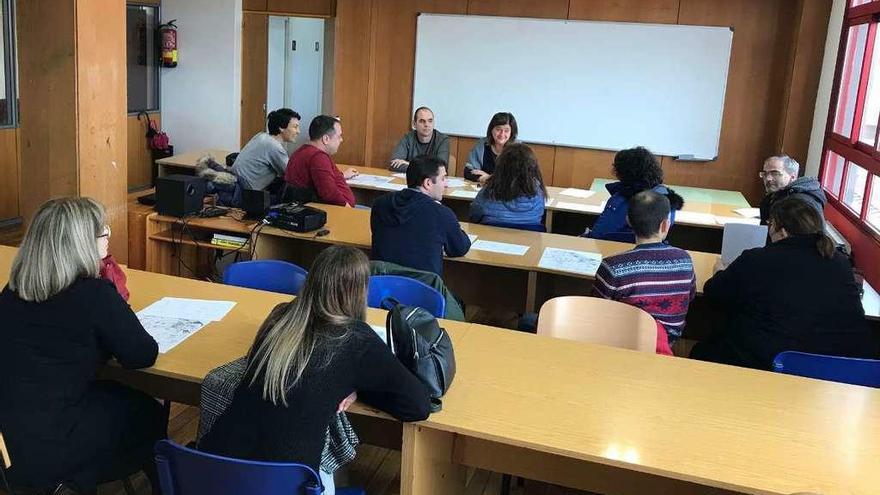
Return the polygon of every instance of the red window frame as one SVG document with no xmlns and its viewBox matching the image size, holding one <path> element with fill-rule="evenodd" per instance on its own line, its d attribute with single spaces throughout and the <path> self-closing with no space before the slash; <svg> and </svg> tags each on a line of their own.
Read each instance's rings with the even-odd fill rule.
<svg viewBox="0 0 880 495">
<path fill-rule="evenodd" d="M 819 177 L 828 197 L 829 204 L 846 219 L 874 240 L 880 251 L 880 230 L 868 223 L 867 218 L 871 200 L 873 176 L 880 176 L 880 117 L 877 123 L 877 131 L 873 146 L 859 141 L 864 114 L 868 85 L 872 70 L 871 64 L 875 42 L 880 50 L 880 41 L 877 37 L 880 24 L 880 0 L 860 5 L 847 7 L 841 31 L 839 48 L 822 155 Z M 848 138 L 834 131 L 834 124 L 837 117 L 845 117 L 846 102 L 838 109 L 838 97 L 841 91 L 849 91 L 856 61 L 854 55 L 859 51 L 857 46 L 848 46 L 850 28 L 867 24 L 868 28 L 863 53 L 851 130 Z M 868 171 L 860 212 L 853 210 L 844 200 L 843 192 L 847 190 L 851 167 L 854 164 Z M 833 173 L 829 174 L 827 169 L 830 158 L 831 151 L 845 159 L 839 189 L 833 191 L 829 189 L 833 181 Z M 847 61 L 847 51 L 851 55 Z M 880 77 L 880 72 L 874 76 Z"/>
</svg>

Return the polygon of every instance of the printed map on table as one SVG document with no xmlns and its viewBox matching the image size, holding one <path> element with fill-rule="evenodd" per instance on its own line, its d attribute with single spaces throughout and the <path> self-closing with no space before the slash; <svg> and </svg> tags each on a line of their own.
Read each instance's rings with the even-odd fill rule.
<svg viewBox="0 0 880 495">
<path fill-rule="evenodd" d="M 561 271 L 572 272 L 591 276 L 595 275 L 602 260 L 601 254 L 581 251 L 547 247 L 544 251 L 540 260 L 538 266 L 542 268 Z"/>
</svg>

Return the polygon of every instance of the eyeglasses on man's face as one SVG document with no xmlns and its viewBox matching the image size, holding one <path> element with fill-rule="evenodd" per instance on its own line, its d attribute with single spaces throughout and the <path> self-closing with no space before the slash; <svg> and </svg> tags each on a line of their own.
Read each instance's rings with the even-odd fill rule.
<svg viewBox="0 0 880 495">
<path fill-rule="evenodd" d="M 760 171 L 758 174 L 759 177 L 763 179 L 767 177 L 774 178 L 772 179 L 777 179 L 783 176 L 783 172 L 776 170 L 773 170 L 769 171 Z"/>
</svg>

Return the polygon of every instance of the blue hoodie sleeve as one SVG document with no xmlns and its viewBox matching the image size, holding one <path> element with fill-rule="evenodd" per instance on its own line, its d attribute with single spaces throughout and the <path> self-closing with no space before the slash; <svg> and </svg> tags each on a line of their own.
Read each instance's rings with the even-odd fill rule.
<svg viewBox="0 0 880 495">
<path fill-rule="evenodd" d="M 440 216 L 439 221 L 442 229 L 445 235 L 444 246 L 444 251 L 447 257 L 459 257 L 464 255 L 469 251 L 471 244 L 469 237 L 462 229 L 452 210 L 444 206 L 440 210 L 439 214 Z"/>
</svg>

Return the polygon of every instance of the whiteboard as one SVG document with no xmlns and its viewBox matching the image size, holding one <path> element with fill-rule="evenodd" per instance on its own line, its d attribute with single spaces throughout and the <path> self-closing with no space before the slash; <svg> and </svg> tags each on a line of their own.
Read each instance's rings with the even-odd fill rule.
<svg viewBox="0 0 880 495">
<path fill-rule="evenodd" d="M 438 130 L 457 136 L 484 137 L 490 116 L 499 111 L 512 111 L 519 125 L 519 139 L 527 142 L 620 151 L 640 144 L 661 155 L 711 159 L 717 156 L 733 31 L 727 27 L 719 27 L 555 20 L 485 16 L 422 14 L 418 15 L 413 107 L 427 106 L 433 109 Z"/>
</svg>

